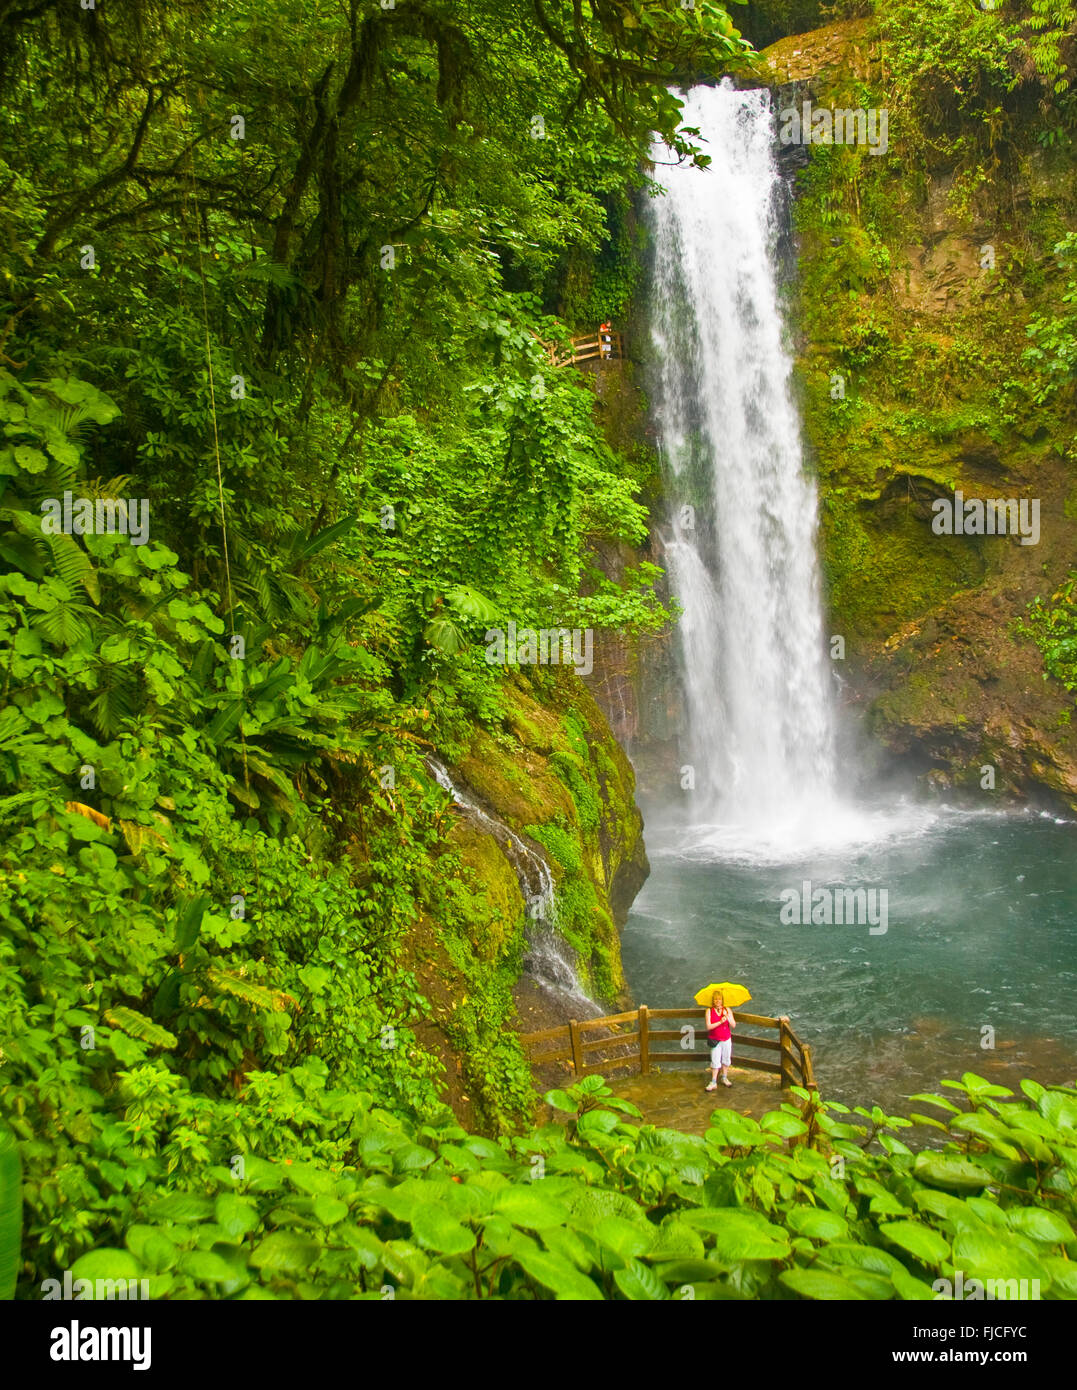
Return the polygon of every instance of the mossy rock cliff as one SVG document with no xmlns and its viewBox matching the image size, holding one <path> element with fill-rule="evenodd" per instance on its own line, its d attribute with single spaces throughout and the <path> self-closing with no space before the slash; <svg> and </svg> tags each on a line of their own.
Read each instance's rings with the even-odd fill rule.
<svg viewBox="0 0 1077 1390">
<path fill-rule="evenodd" d="M 431 1009 L 420 1039 L 442 1057 L 448 1084 L 448 1097 L 461 1120 L 496 1130 L 530 1114 L 535 1097 L 514 1029 L 545 1026 L 579 1010 L 529 979 L 525 966 L 529 938 L 537 931 L 552 931 L 575 968 L 583 990 L 601 1004 L 618 1005 L 626 998 L 618 932 L 648 871 L 633 771 L 590 692 L 572 670 L 551 668 L 509 677 L 501 691 L 501 722 L 475 726 L 467 751 L 450 766 L 454 786 L 548 861 L 556 890 L 557 911 L 554 922 L 535 921 L 507 849 L 476 817 L 449 805 L 443 814 L 450 819 L 441 892 L 409 936 L 409 961 Z"/>
<path fill-rule="evenodd" d="M 1077 167 L 1067 146 L 1042 143 L 1043 115 L 1020 88 L 995 111 L 963 105 L 952 111 L 915 98 L 918 58 L 897 19 L 880 10 L 877 17 L 847 21 L 784 39 L 765 52 L 780 109 L 810 100 L 818 107 L 888 110 L 886 153 L 849 145 L 816 145 L 796 151 L 802 166 L 793 176 L 798 259 L 789 305 L 809 462 L 818 475 L 821 505 L 820 540 L 833 634 L 844 637 L 846 686 L 875 736 L 898 758 L 908 758 L 936 786 L 965 788 L 975 797 L 1053 792 L 1077 807 L 1077 736 L 1068 719 L 1073 700 L 1059 682 L 1045 679 L 1041 651 L 1016 628 L 1032 599 L 1058 591 L 1075 560 L 1072 403 L 1058 394 L 1045 400 L 1033 365 L 1025 358 L 1030 320 L 1051 310 L 1060 286 L 1054 246 L 1077 222 Z M 1039 543 L 1023 545 L 1017 536 L 936 536 L 931 503 L 957 491 L 967 498 L 1039 499 Z M 994 791 L 981 789 L 982 766 L 995 768 Z"/>
</svg>

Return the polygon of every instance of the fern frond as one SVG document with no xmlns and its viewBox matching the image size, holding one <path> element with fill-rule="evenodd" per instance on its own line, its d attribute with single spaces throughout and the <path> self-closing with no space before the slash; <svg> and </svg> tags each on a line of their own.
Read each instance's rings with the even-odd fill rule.
<svg viewBox="0 0 1077 1390">
<path fill-rule="evenodd" d="M 94 808 L 78 801 L 66 801 L 65 810 L 69 812 L 79 814 L 93 821 L 99 828 L 111 832 L 113 827 L 110 818 Z"/>
<path fill-rule="evenodd" d="M 100 588 L 95 568 L 89 556 L 70 535 L 60 533 L 44 535 L 44 539 L 51 551 L 56 570 L 69 589 L 82 588 L 96 606 L 100 601 Z"/>
<path fill-rule="evenodd" d="M 178 1040 L 175 1035 L 136 1011 L 124 1006 L 119 1006 L 103 1012 L 106 1022 L 131 1036 L 146 1042 L 155 1047 L 171 1048 L 176 1046 Z"/>
<path fill-rule="evenodd" d="M 141 823 L 120 819 L 118 825 L 132 854 L 137 856 L 148 844 L 171 854 L 171 845 L 161 833 Z"/>
<path fill-rule="evenodd" d="M 206 980 L 227 994 L 240 998 L 256 1007 L 275 1012 L 284 1011 L 290 1003 L 294 1005 L 297 1001 L 283 991 L 273 990 L 218 967 L 210 967 L 206 972 Z"/>
<path fill-rule="evenodd" d="M 118 475 L 106 481 L 99 479 L 85 480 L 80 483 L 80 490 L 82 495 L 93 500 L 102 499 L 125 499 L 131 491 L 131 475 Z"/>
<path fill-rule="evenodd" d="M 53 608 L 42 613 L 31 622 L 32 629 L 43 633 L 54 646 L 72 647 L 90 633 L 90 627 L 85 615 L 94 615 L 94 610 L 70 600 L 57 602 Z"/>
</svg>

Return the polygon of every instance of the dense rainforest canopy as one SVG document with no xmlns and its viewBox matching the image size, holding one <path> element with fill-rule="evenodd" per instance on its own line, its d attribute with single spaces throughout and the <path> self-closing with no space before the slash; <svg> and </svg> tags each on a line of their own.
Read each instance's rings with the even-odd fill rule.
<svg viewBox="0 0 1077 1390">
<path fill-rule="evenodd" d="M 416 1033 L 429 1006 L 410 967 L 408 935 L 433 920 L 468 988 L 448 1028 L 487 1136 L 518 1130 L 535 1105 L 530 1075 L 507 1023 L 518 962 L 485 956 L 472 939 L 481 887 L 447 843 L 447 798 L 423 768 L 424 753 L 453 756 L 504 716 L 508 675 L 484 661 L 482 633 L 494 621 L 647 635 L 669 623 L 651 564 L 600 569 L 599 544 L 640 545 L 654 460 L 643 446 L 609 443 L 584 374 L 554 367 L 547 345 L 631 310 L 642 259 L 633 203 L 661 186 L 647 154 L 656 131 L 685 159 L 705 163 L 670 88 L 757 66 L 732 7 L 670 0 L 355 0 L 313 3 L 0 0 L 0 1103 L 22 1155 L 22 1253 L 0 1269 L 27 1292 L 79 1260 L 86 1277 L 154 1275 L 157 1296 L 378 1296 L 387 1282 L 418 1296 L 662 1297 L 685 1284 L 707 1296 L 927 1297 L 953 1241 L 1005 1225 L 1013 1269 L 1071 1296 L 1075 1101 L 1037 1087 L 1005 1125 L 994 1113 L 999 1089 L 965 1077 L 967 1113 L 940 1105 L 967 1156 L 917 1161 L 891 1133 L 871 1154 L 824 1109 L 693 1139 L 637 1131 L 597 1081 L 554 1102 L 578 1119 L 533 1141 L 468 1137 L 445 1107 L 444 1059 Z M 1007 102 L 1047 100 L 1046 134 L 1070 139 L 1073 6 L 1054 0 L 990 19 L 972 5 L 897 2 L 887 8 L 894 79 L 931 124 L 977 146 Z M 1071 391 L 1077 354 L 1072 293 L 1033 333 L 1053 390 Z M 43 512 L 70 517 L 80 501 L 108 505 L 130 532 L 42 526 Z M 563 774 L 579 804 L 580 722 L 570 710 Z M 557 1177 L 540 1201 L 531 1184 L 537 1154 Z M 561 710 L 559 677 L 538 672 L 533 685 Z M 871 1142 L 903 1122 L 867 1110 Z M 764 3 L 747 16 L 763 38 L 775 22 Z M 1066 642 L 1071 628 L 1046 608 L 1039 619 Z M 808 1275 L 820 1242 L 840 1252 Z M 1034 1205 L 1049 1190 L 1070 1216 Z M 713 1211 L 744 1207 L 734 1230 Z M 1001 1217 L 996 1179 L 1017 1211 Z M 850 1164 L 839 1180 L 827 1146 Z"/>
<path fill-rule="evenodd" d="M 357 1090 L 400 1104 L 432 1105 L 438 1063 L 414 1043 L 415 985 L 396 954 L 426 900 L 445 918 L 434 860 L 445 797 L 422 773 L 420 753 L 465 741 L 470 722 L 497 719 L 499 678 L 474 640 L 491 619 L 646 628 L 664 619 L 644 571 L 610 585 L 589 560 L 589 533 L 640 540 L 645 522 L 632 461 L 612 456 L 576 374 L 552 372 L 544 340 L 624 307 L 628 263 L 589 269 L 634 187 L 653 127 L 687 146 L 667 84 L 726 66 L 747 48 L 718 7 L 436 3 L 386 5 L 3 6 L 1 408 L 3 420 L 3 859 L 5 1106 L 24 1145 L 28 1245 L 46 1265 L 70 1261 L 145 1186 L 191 1178 L 213 1157 L 276 1146 L 287 1130 L 308 1154 L 343 1157 Z M 475 980 L 476 1012 L 463 1026 L 491 1081 L 487 1118 L 530 1109 L 530 1086 L 491 983 Z M 41 503 L 66 496 L 149 508 L 148 536 L 42 531 Z"/>
</svg>

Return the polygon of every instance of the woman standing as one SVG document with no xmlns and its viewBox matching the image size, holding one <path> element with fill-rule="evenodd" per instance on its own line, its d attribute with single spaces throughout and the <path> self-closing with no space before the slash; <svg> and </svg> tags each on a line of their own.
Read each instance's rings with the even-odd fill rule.
<svg viewBox="0 0 1077 1390">
<path fill-rule="evenodd" d="M 720 1070 L 723 1084 L 729 1088 L 732 1084 L 728 1077 L 728 1071 L 731 1060 L 731 1029 L 737 1027 L 732 1011 L 725 1008 L 722 992 L 716 989 L 712 994 L 711 1005 L 705 1010 L 710 1048 L 710 1058 L 711 1082 L 704 1089 L 710 1093 L 716 1090 Z"/>
</svg>

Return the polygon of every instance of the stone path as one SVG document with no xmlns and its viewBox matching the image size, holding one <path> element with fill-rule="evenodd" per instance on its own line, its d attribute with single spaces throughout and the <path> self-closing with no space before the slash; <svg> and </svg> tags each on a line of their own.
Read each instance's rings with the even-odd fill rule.
<svg viewBox="0 0 1077 1390">
<path fill-rule="evenodd" d="M 727 1108 L 759 1118 L 768 1111 L 778 1109 L 783 1100 L 779 1079 L 773 1075 L 730 1067 L 731 1088 L 720 1086 L 718 1092 L 708 1093 L 704 1089 L 709 1080 L 709 1072 L 702 1064 L 697 1068 L 673 1067 L 661 1072 L 653 1070 L 646 1076 L 637 1075 L 609 1081 L 612 1091 L 633 1103 L 643 1112 L 643 1123 L 702 1135 L 708 1128 L 710 1117 L 716 1108 Z"/>
</svg>

